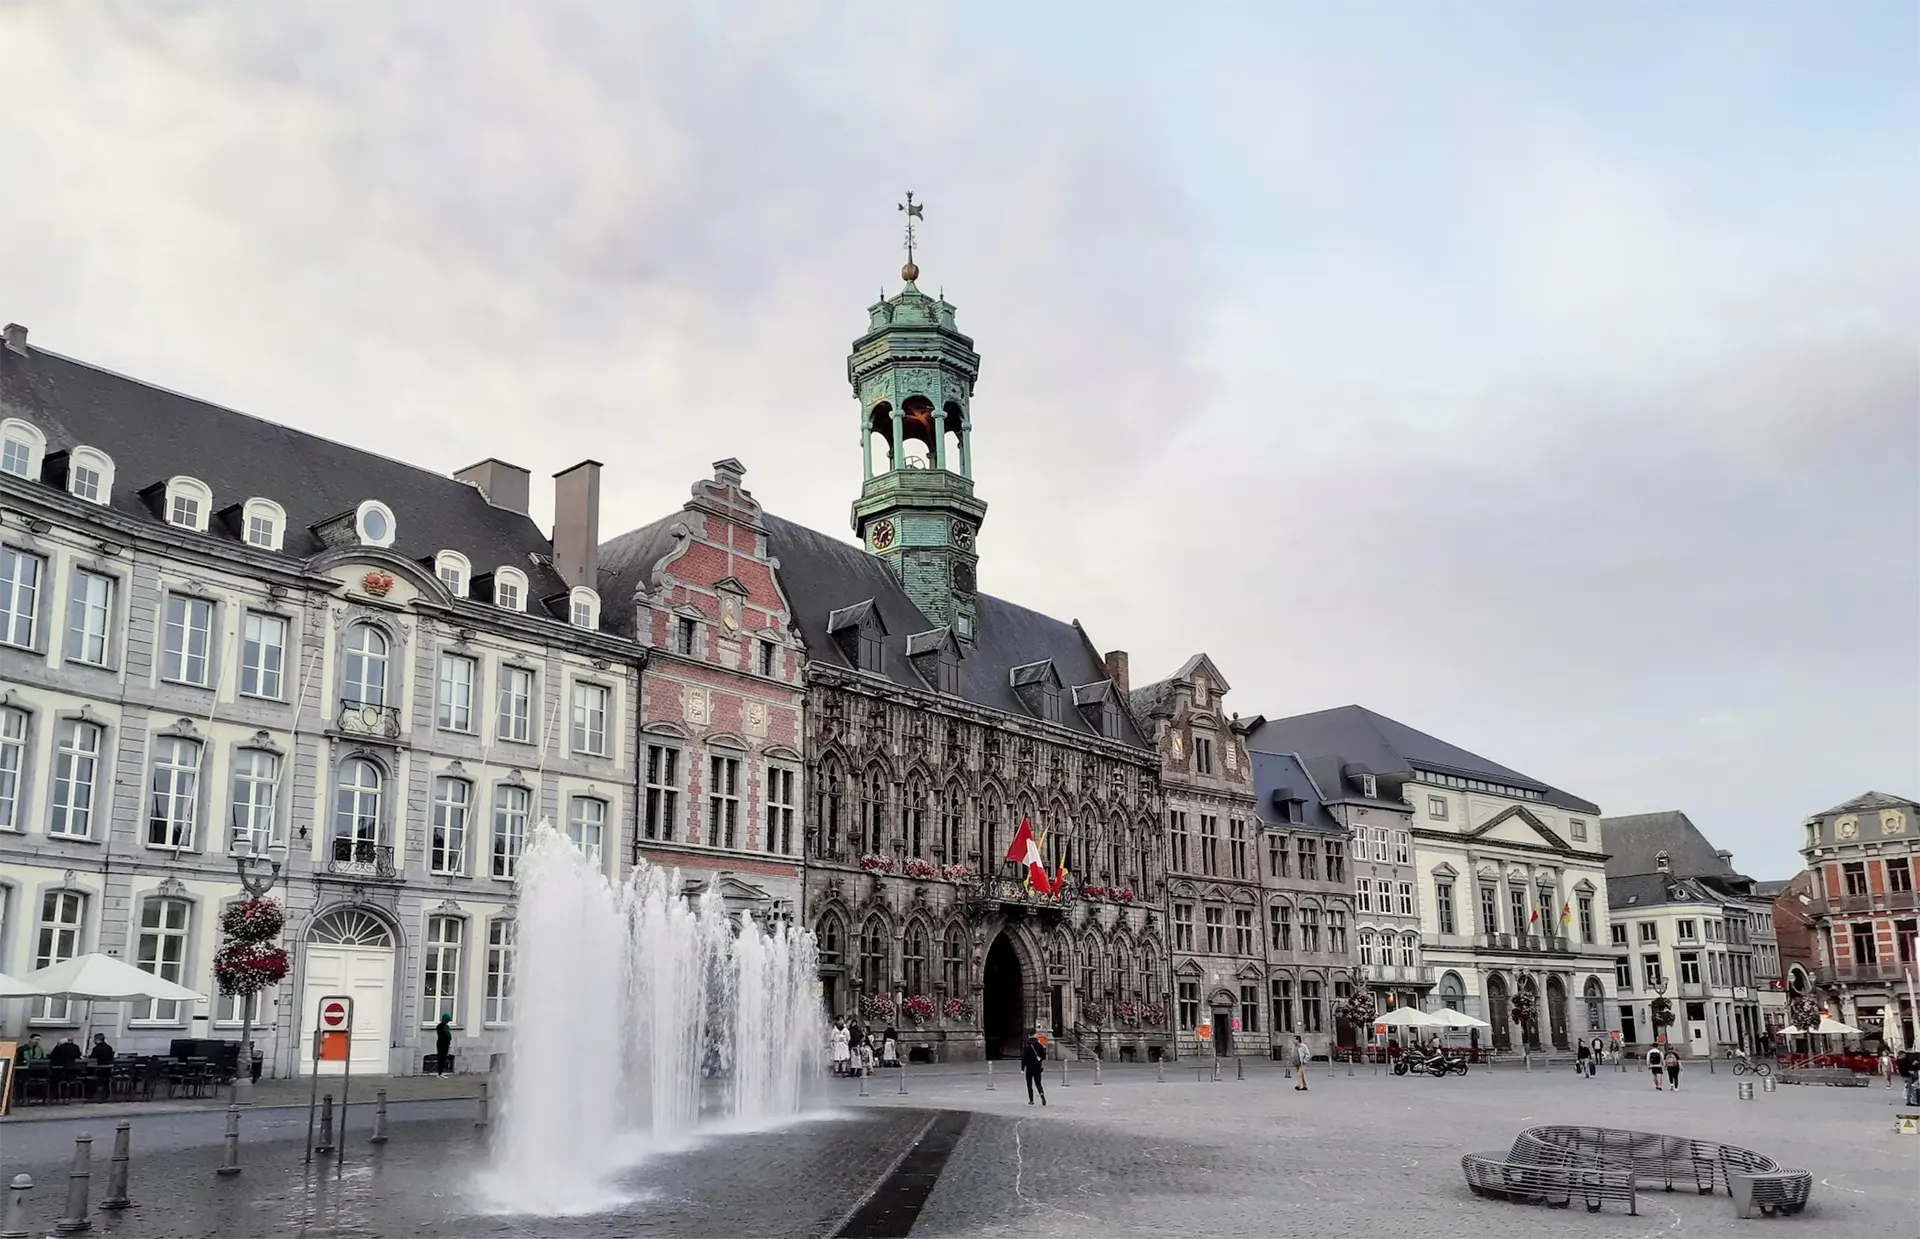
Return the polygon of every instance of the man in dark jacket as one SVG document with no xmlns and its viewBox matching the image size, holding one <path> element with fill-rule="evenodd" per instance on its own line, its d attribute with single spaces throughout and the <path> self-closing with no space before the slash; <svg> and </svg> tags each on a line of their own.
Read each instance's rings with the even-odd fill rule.
<svg viewBox="0 0 1920 1239">
<path fill-rule="evenodd" d="M 1037 1034 L 1037 1030 L 1031 1028 L 1021 1050 L 1021 1064 L 1026 1081 L 1030 1105 L 1034 1104 L 1035 1093 L 1038 1092 L 1039 1102 L 1043 1107 L 1047 1104 L 1043 1080 L 1044 1065 L 1047 1055 L 1046 1047 Z"/>
<path fill-rule="evenodd" d="M 439 1076 L 444 1077 L 451 1075 L 451 1050 L 452 1034 L 450 1013 L 443 1013 L 435 1029 L 436 1057 Z"/>
<path fill-rule="evenodd" d="M 1897 1069 L 1903 1081 L 1905 1090 L 1904 1102 L 1909 1106 L 1920 1105 L 1920 1053 L 1908 1048 L 1897 1057 Z"/>
</svg>

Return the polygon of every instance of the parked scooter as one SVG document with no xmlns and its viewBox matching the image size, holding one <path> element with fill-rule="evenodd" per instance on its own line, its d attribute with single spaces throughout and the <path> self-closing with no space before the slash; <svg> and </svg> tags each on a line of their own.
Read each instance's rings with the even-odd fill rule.
<svg viewBox="0 0 1920 1239">
<path fill-rule="evenodd" d="M 1394 1075 L 1421 1074 L 1441 1078 L 1451 1074 L 1466 1075 L 1469 1066 L 1464 1058 L 1451 1055 L 1440 1049 L 1430 1052 L 1412 1051 L 1403 1054 L 1394 1061 L 1392 1069 Z"/>
</svg>

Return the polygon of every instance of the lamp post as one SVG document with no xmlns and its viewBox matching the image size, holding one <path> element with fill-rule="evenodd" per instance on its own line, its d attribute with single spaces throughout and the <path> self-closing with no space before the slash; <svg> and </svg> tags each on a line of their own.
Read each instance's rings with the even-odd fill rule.
<svg viewBox="0 0 1920 1239">
<path fill-rule="evenodd" d="M 233 857 L 242 889 L 250 900 L 260 900 L 273 888 L 280 876 L 284 861 L 285 847 L 270 845 L 266 855 L 255 854 L 250 833 L 236 837 L 233 847 Z M 231 1089 L 230 1105 L 251 1105 L 253 1100 L 253 1049 L 251 1039 L 254 1005 L 260 991 L 239 996 L 242 1015 L 242 1035 L 239 1060 Z"/>
</svg>

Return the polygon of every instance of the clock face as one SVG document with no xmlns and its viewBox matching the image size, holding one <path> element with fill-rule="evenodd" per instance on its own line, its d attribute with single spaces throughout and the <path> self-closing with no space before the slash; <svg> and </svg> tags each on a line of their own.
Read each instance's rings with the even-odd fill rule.
<svg viewBox="0 0 1920 1239">
<path fill-rule="evenodd" d="M 963 550 L 970 550 L 974 544 L 974 532 L 971 527 L 963 523 L 956 522 L 953 527 L 953 541 L 956 548 Z"/>
<path fill-rule="evenodd" d="M 976 578 L 974 566 L 963 562 L 954 564 L 952 570 L 952 577 L 954 588 L 962 593 L 973 593 L 976 588 Z"/>
<path fill-rule="evenodd" d="M 884 518 L 872 524 L 869 531 L 872 547 L 878 551 L 884 551 L 894 543 L 897 537 L 897 528 L 892 520 Z"/>
</svg>

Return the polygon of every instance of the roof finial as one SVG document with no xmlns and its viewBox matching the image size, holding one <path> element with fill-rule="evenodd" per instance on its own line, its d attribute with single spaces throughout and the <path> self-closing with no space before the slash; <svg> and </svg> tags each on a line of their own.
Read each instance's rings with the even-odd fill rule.
<svg viewBox="0 0 1920 1239">
<path fill-rule="evenodd" d="M 916 234 L 915 221 L 924 219 L 924 204 L 915 204 L 913 192 L 908 191 L 905 203 L 899 204 L 897 209 L 906 213 L 906 227 L 905 246 L 907 253 L 907 261 L 902 270 L 902 277 L 906 282 L 913 283 L 920 272 L 914 262 L 914 251 L 916 243 Z"/>
</svg>

